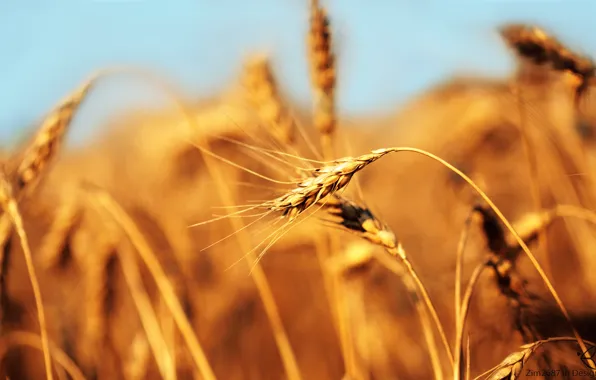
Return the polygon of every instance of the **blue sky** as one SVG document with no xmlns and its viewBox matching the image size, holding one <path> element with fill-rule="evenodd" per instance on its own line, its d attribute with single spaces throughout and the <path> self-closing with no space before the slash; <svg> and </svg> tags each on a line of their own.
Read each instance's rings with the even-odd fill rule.
<svg viewBox="0 0 596 380">
<path fill-rule="evenodd" d="M 140 65 L 167 76 L 192 96 L 205 96 L 216 93 L 237 78 L 242 58 L 255 51 L 270 51 L 282 86 L 294 100 L 307 107 L 310 94 L 308 87 L 305 38 L 308 17 L 306 0 L 1 0 L 0 9 L 0 141 L 8 143 L 14 139 L 15 132 L 36 122 L 59 100 L 97 68 L 119 64 Z M 505 75 L 512 66 L 512 59 L 496 34 L 494 29 L 503 22 L 516 21 L 536 23 L 547 28 L 568 44 L 587 53 L 596 52 L 596 0 L 541 1 L 503 0 L 321 0 L 331 13 L 339 62 L 338 104 L 341 111 L 353 115 L 388 110 L 452 74 Z M 126 108 L 150 105 L 163 100 L 156 91 L 137 81 L 114 79 L 94 92 L 74 123 L 71 138 L 77 141 L 97 131 L 101 123 Z"/>
</svg>

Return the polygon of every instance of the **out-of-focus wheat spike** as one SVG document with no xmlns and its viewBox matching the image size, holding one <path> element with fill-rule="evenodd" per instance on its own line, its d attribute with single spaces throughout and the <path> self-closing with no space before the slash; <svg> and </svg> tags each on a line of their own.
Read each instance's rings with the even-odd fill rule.
<svg viewBox="0 0 596 380">
<path fill-rule="evenodd" d="M 127 375 L 126 378 L 130 380 L 141 380 L 147 378 L 147 369 L 149 364 L 150 352 L 149 344 L 145 335 L 143 332 L 139 331 L 135 336 L 130 346 L 130 350 L 128 360 L 126 360 L 124 369 Z"/>
<path fill-rule="evenodd" d="M 557 216 L 556 214 L 556 210 L 548 210 L 544 211 L 527 213 L 523 217 L 513 224 L 514 229 L 516 230 L 518 234 L 525 242 L 529 242 L 533 240 L 553 222 Z M 512 234 L 508 233 L 505 237 L 505 241 L 509 247 L 517 247 L 519 246 Z"/>
<path fill-rule="evenodd" d="M 63 248 L 68 242 L 66 241 L 80 220 L 82 214 L 81 213 L 77 203 L 72 201 L 66 201 L 61 203 L 51 225 L 49 230 L 44 236 L 38 252 L 40 262 L 43 268 L 48 269 L 52 268 L 59 264 L 61 252 Z"/>
<path fill-rule="evenodd" d="M 327 13 L 323 8 L 319 6 L 318 1 L 314 0 L 311 4 L 310 29 L 308 37 L 308 54 L 310 65 L 311 80 L 314 91 L 315 102 L 314 103 L 314 122 L 315 126 L 323 136 L 329 155 L 331 135 L 335 132 L 336 127 L 335 102 L 336 69 L 332 43 L 332 36 L 329 19 Z"/>
<path fill-rule="evenodd" d="M 359 244 L 354 243 L 350 245 L 343 254 L 334 256 L 329 258 L 326 264 L 327 268 L 333 273 L 339 273 L 346 274 L 369 263 L 374 258 L 372 246 L 369 244 L 363 242 Z"/>
<path fill-rule="evenodd" d="M 281 99 L 276 81 L 269 61 L 266 56 L 256 55 L 247 60 L 242 81 L 247 93 L 249 101 L 257 110 L 261 119 L 268 124 L 271 133 L 278 142 L 282 145 L 292 144 L 295 140 L 296 126 L 295 121 L 288 108 Z"/>
<path fill-rule="evenodd" d="M 554 37 L 549 35 L 543 30 L 535 26 L 519 24 L 509 24 L 502 27 L 500 30 L 501 35 L 506 42 L 510 46 L 522 57 L 530 60 L 536 64 L 549 64 L 554 70 L 573 74 L 581 79 L 576 91 L 576 97 L 579 98 L 585 91 L 590 83 L 594 79 L 596 72 L 596 67 L 591 59 L 576 53 L 567 48 L 559 41 Z"/>
<path fill-rule="evenodd" d="M 16 187 L 17 192 L 25 188 L 35 180 L 40 177 L 41 173 L 48 164 L 50 160 L 56 156 L 62 144 L 64 137 L 69 126 L 76 111 L 96 81 L 96 76 L 87 81 L 74 92 L 60 103 L 45 119 L 30 143 L 26 148 L 15 173 Z"/>
<path fill-rule="evenodd" d="M 47 380 L 52 380 L 53 376 L 52 365 L 50 353 L 48 333 L 45 312 L 39 282 L 37 277 L 30 247 L 24 227 L 22 217 L 18 207 L 17 202 L 14 197 L 12 187 L 4 173 L 0 171 L 0 207 L 10 218 L 20 240 L 21 245 L 28 273 L 32 287 L 37 311 L 37 316 L 39 324 L 46 376 Z"/>
</svg>

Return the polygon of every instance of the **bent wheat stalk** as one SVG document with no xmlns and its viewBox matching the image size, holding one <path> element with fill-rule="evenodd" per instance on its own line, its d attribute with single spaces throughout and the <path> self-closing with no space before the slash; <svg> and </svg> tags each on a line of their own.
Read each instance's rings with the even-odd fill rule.
<svg viewBox="0 0 596 380">
<path fill-rule="evenodd" d="M 401 245 L 397 241 L 395 233 L 383 222 L 376 218 L 370 210 L 340 196 L 334 195 L 325 202 L 323 208 L 327 213 L 338 218 L 337 223 L 347 230 L 376 245 L 383 247 L 386 252 L 394 256 Z M 384 263 L 385 256 L 378 257 L 382 264 L 398 275 L 412 296 L 420 319 L 428 348 L 435 378 L 439 380 L 443 378 L 440 361 L 428 312 L 431 313 L 432 320 L 441 337 L 441 339 L 451 363 L 453 361 L 448 341 L 431 300 L 424 286 L 418 277 L 404 252 L 401 256 L 403 267 L 397 268 L 393 265 Z M 411 277 L 405 276 L 403 266 L 407 269 Z M 421 298 L 424 302 L 424 307 L 420 302 Z"/>
<path fill-rule="evenodd" d="M 587 351 L 585 344 L 574 325 L 569 314 L 560 297 L 534 255 L 500 210 L 484 192 L 465 174 L 454 166 L 443 159 L 429 152 L 420 149 L 408 147 L 393 147 L 374 150 L 370 153 L 356 157 L 348 157 L 332 162 L 325 166 L 314 171 L 314 176 L 300 182 L 297 187 L 275 199 L 262 203 L 261 207 L 274 211 L 282 212 L 284 216 L 294 219 L 311 206 L 320 200 L 345 188 L 349 183 L 354 174 L 386 155 L 390 153 L 409 152 L 420 154 L 438 162 L 459 176 L 479 194 L 514 237 L 516 241 L 527 256 L 550 292 L 571 328 L 582 350 Z M 593 365 L 592 358 L 586 359 Z M 397 251 L 398 257 L 401 252 Z"/>
</svg>

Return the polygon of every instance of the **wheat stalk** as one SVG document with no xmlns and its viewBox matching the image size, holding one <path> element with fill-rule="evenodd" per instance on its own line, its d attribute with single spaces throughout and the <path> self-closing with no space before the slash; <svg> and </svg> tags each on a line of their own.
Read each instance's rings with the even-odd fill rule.
<svg viewBox="0 0 596 380">
<path fill-rule="evenodd" d="M 266 278 L 264 272 L 257 263 L 250 275 L 254 278 L 257 288 L 265 306 L 266 312 L 273 330 L 274 330 L 274 336 L 280 350 L 283 363 L 290 377 L 295 380 L 300 379 L 297 363 L 276 307 L 273 296 Z M 158 76 L 149 71 L 134 67 L 126 66 L 118 66 L 105 69 L 95 74 L 90 82 L 95 82 L 97 78 L 113 74 L 121 73 L 139 77 L 147 81 L 165 93 L 178 109 L 184 117 L 187 122 L 189 127 L 193 128 L 197 127 L 194 115 L 188 109 L 185 103 L 181 99 L 180 92 L 171 85 Z M 216 179 L 217 184 L 220 193 L 224 199 L 225 203 L 232 204 L 231 199 L 225 187 L 225 183 L 216 172 L 209 161 L 205 149 L 200 150 L 205 156 L 207 170 L 212 177 Z M 201 363 L 200 367 L 209 372 L 207 368 L 208 363 L 202 362 L 198 353 L 197 344 L 193 344 L 194 348 L 193 356 Z M 242 228 L 238 220 L 232 219 L 235 229 L 238 230 Z M 187 335 L 190 331 L 186 331 Z"/>
<path fill-rule="evenodd" d="M 12 188 L 4 173 L 0 172 L 0 206 L 12 221 L 20 241 L 22 248 L 24 257 L 34 296 L 37 312 L 37 316 L 40 328 L 40 332 L 46 375 L 47 380 L 52 380 L 53 378 L 46 318 L 42 298 L 39 282 L 36 274 L 30 247 L 24 227 L 22 218 L 16 201 L 13 195 Z"/>
<path fill-rule="evenodd" d="M 106 192 L 96 187 L 88 185 L 87 188 L 94 201 L 105 212 L 120 226 L 135 248 L 152 275 L 162 296 L 176 323 L 191 353 L 197 367 L 200 371 L 202 377 L 207 380 L 215 380 L 215 375 L 208 361 L 204 351 L 194 333 L 190 323 L 184 312 L 183 308 L 178 299 L 171 283 L 164 272 L 162 267 L 143 235 L 120 205 Z"/>
<path fill-rule="evenodd" d="M 468 176 L 448 162 L 433 154 L 420 149 L 408 147 L 394 147 L 375 150 L 368 154 L 351 158 L 344 158 L 314 171 L 315 176 L 299 183 L 297 187 L 279 197 L 261 204 L 261 207 L 274 211 L 281 212 L 291 219 L 295 218 L 319 200 L 346 187 L 353 175 L 387 154 L 399 152 L 410 152 L 419 154 L 436 161 L 450 170 L 466 181 L 492 210 L 513 236 L 520 247 L 526 254 L 544 282 L 573 331 L 583 352 L 587 350 L 583 340 L 575 328 L 569 314 L 560 297 L 535 257 L 526 244 L 490 198 Z M 401 253 L 398 249 L 396 253 L 399 257 Z"/>
<path fill-rule="evenodd" d="M 376 245 L 383 247 L 390 255 L 399 257 L 411 277 L 404 276 L 403 269 L 396 272 L 408 290 L 414 297 L 417 309 L 425 329 L 425 322 L 429 319 L 425 309 L 419 306 L 419 300 L 422 299 L 431 316 L 451 363 L 454 363 L 448 341 L 433 304 L 425 287 L 412 266 L 394 232 L 383 222 L 374 216 L 370 210 L 340 196 L 334 195 L 324 203 L 323 209 L 329 214 L 338 218 L 339 225 Z M 431 360 L 436 378 L 441 379 L 442 375 L 437 348 L 432 337 L 427 337 Z"/>
<path fill-rule="evenodd" d="M 134 252 L 127 242 L 123 242 L 121 247 L 117 251 L 119 255 L 125 281 L 128 287 L 143 327 L 147 336 L 148 342 L 158 367 L 161 376 L 166 380 L 176 380 L 176 370 L 173 359 L 161 330 L 158 319 L 154 310 L 138 269 L 138 265 L 135 259 Z"/>
</svg>

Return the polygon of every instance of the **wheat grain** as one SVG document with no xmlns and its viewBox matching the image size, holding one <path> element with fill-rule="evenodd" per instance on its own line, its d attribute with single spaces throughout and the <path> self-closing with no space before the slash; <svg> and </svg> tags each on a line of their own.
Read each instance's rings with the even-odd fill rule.
<svg viewBox="0 0 596 380">
<path fill-rule="evenodd" d="M 305 179 L 298 183 L 296 188 L 273 200 L 263 203 L 263 207 L 267 208 L 273 211 L 282 211 L 284 216 L 288 216 L 291 220 L 295 218 L 311 206 L 326 197 L 327 195 L 335 193 L 346 187 L 354 174 L 391 151 L 392 150 L 380 149 L 358 157 L 348 157 L 333 161 L 329 165 L 313 170 L 313 176 Z"/>
</svg>

